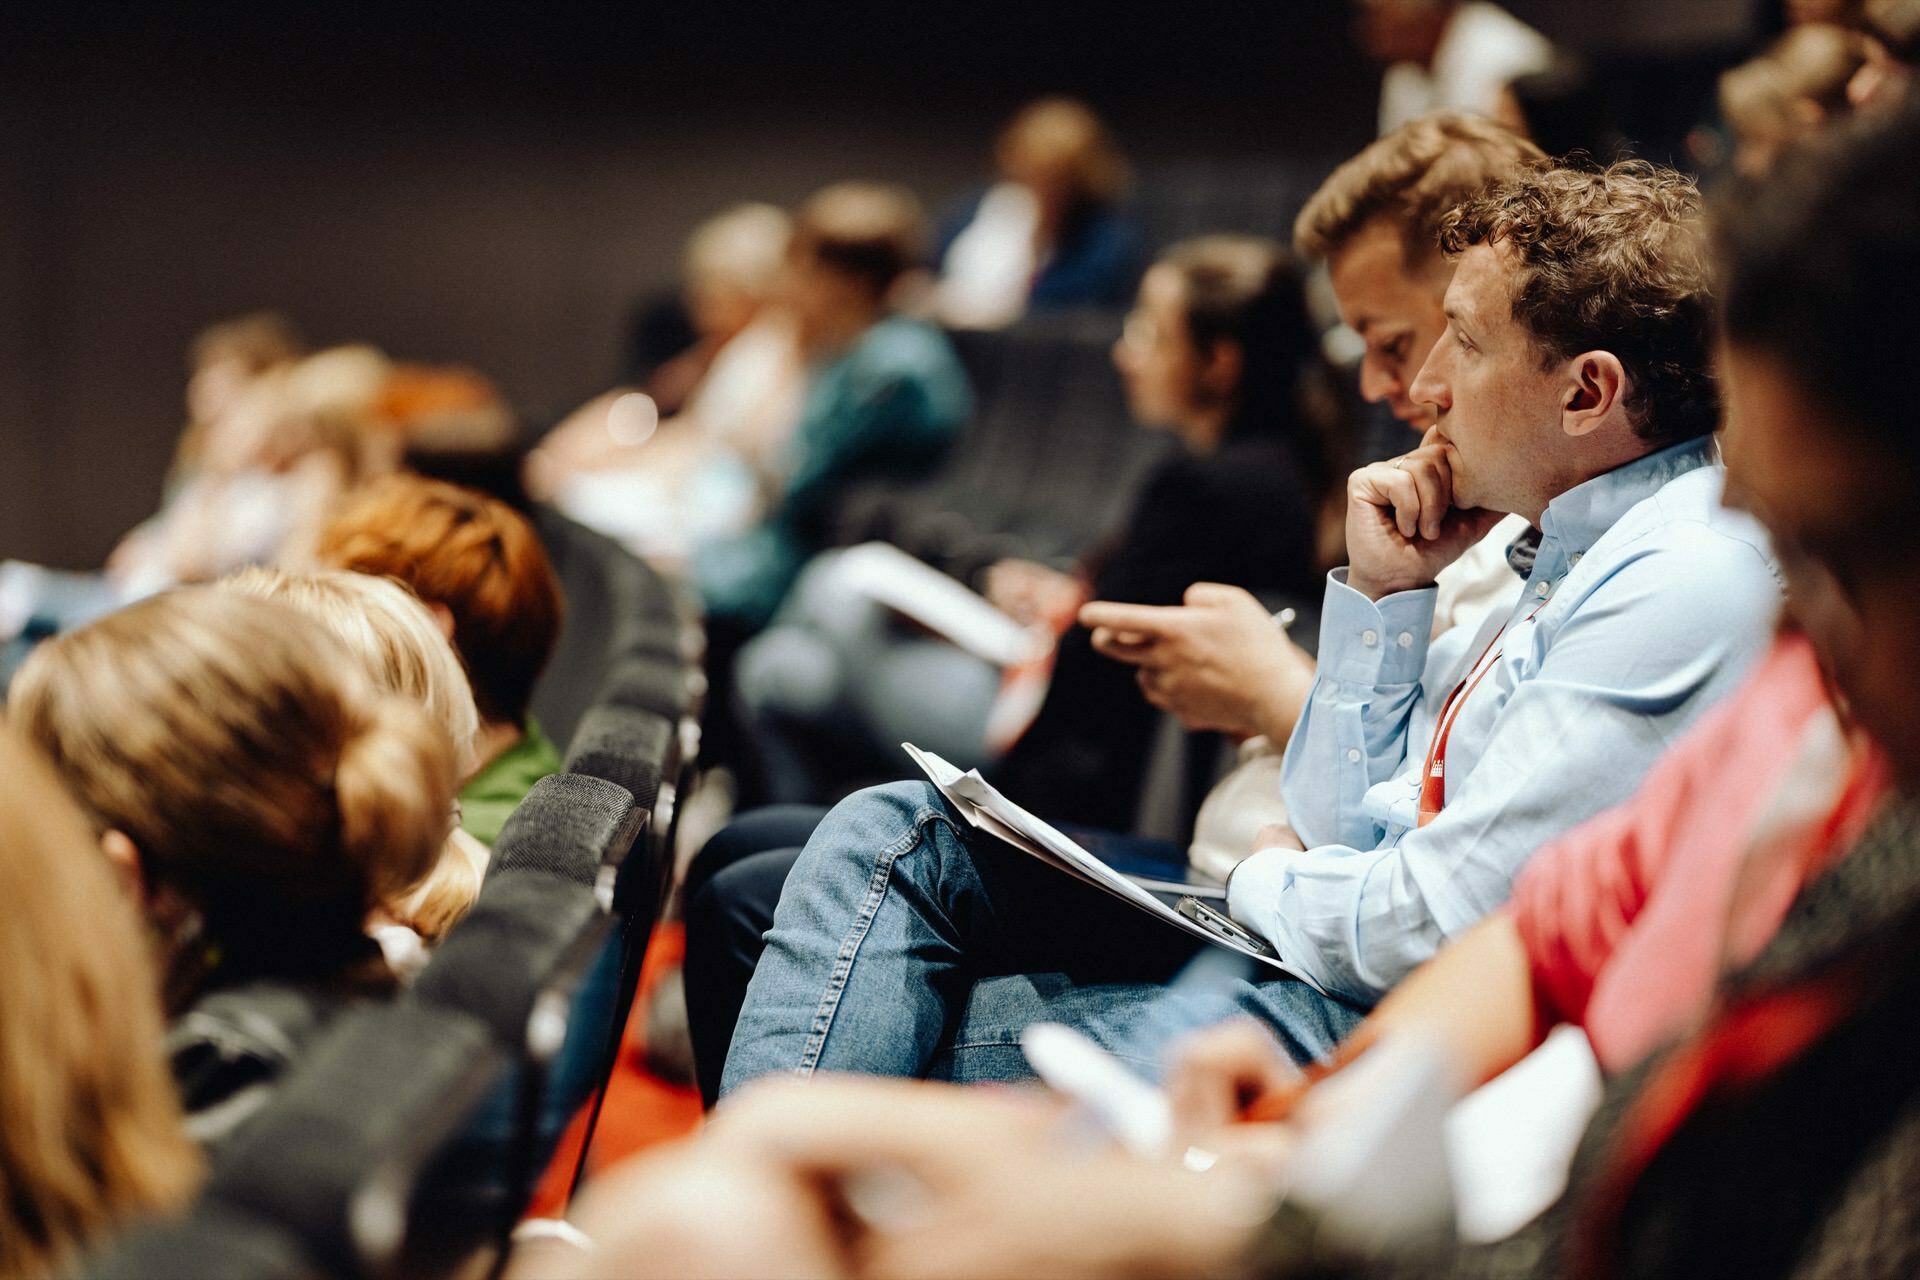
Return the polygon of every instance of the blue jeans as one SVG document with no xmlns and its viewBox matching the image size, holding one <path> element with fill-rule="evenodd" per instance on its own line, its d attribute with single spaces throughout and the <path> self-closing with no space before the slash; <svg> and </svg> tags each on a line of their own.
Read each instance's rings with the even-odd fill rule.
<svg viewBox="0 0 1920 1280">
<path fill-rule="evenodd" d="M 736 1027 L 721 1086 L 724 1094 L 763 1074 L 828 1070 L 966 1081 L 1005 1081 L 1031 1076 L 1017 1045 L 1021 1031 L 1036 1020 L 1065 1022 L 1153 1076 L 1170 1041 L 1197 1028 L 1247 1013 L 1269 1024 L 1297 1061 L 1321 1058 L 1364 1016 L 1366 1009 L 1319 995 L 1293 979 L 1238 983 L 1230 994 L 1182 997 L 1164 984 L 1204 943 L 967 825 L 929 783 L 898 783 L 857 793 L 838 805 L 816 829 L 788 879 Z"/>
</svg>

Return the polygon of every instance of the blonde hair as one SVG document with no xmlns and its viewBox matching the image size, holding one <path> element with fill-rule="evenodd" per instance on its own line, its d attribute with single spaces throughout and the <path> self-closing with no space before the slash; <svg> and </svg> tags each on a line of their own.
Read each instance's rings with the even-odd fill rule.
<svg viewBox="0 0 1920 1280">
<path fill-rule="evenodd" d="M 1102 119 L 1087 105 L 1073 98 L 1057 96 L 1039 99 L 1022 108 L 1000 134 L 995 150 L 1003 167 L 1041 168 L 1065 177 L 1072 202 L 1077 205 L 1101 205 L 1111 203 L 1124 194 L 1130 182 L 1130 170 Z"/>
<path fill-rule="evenodd" d="M 1441 221 L 1451 208 L 1546 157 L 1533 142 L 1492 121 L 1459 113 L 1441 112 L 1415 119 L 1386 134 L 1334 170 L 1304 206 L 1294 225 L 1295 250 L 1307 261 L 1322 261 L 1337 254 L 1367 225 L 1384 216 L 1401 231 L 1406 265 L 1409 270 L 1438 259 Z"/>
<path fill-rule="evenodd" d="M 735 205 L 699 224 L 688 238 L 684 253 L 683 269 L 688 278 L 722 282 L 761 298 L 771 293 L 784 263 L 793 222 L 786 212 L 770 204 L 749 202 Z"/>
<path fill-rule="evenodd" d="M 408 699 L 426 708 L 455 749 L 460 777 L 468 776 L 476 763 L 480 723 L 472 692 L 457 655 L 425 605 L 406 588 L 393 580 L 339 569 L 297 575 L 257 566 L 222 581 L 221 588 L 255 598 L 283 602 L 320 622 L 354 654 L 379 689 Z M 486 867 L 486 846 L 450 836 L 430 875 L 402 898 L 385 905 L 392 914 L 430 941 L 438 938 L 469 909 L 477 897 Z"/>
<path fill-rule="evenodd" d="M 269 567 L 252 567 L 221 581 L 218 586 L 253 598 L 280 601 L 319 621 L 354 654 L 379 688 L 422 704 L 446 733 L 455 751 L 456 766 L 463 778 L 475 768 L 480 721 L 471 687 L 456 653 L 426 605 L 405 586 L 392 579 L 335 569 L 293 574 Z"/>
<path fill-rule="evenodd" d="M 76 809 L 44 762 L 11 730 L 0 724 L 0 964 L 12 979 L 0 1010 L 0 1276 L 51 1275 L 82 1245 L 128 1217 L 174 1209 L 190 1195 L 199 1177 L 198 1151 L 185 1137 L 175 1090 L 166 1070 L 155 980 L 138 925 Z"/>
<path fill-rule="evenodd" d="M 430 871 L 447 832 L 455 782 L 452 748 L 418 705 L 377 692 L 344 649 L 318 622 L 284 605 L 207 587 L 176 590 L 141 602 L 39 645 L 13 681 L 11 704 L 18 725 L 45 751 L 99 830 L 119 830 L 135 844 L 148 881 L 171 889 L 198 911 L 214 961 L 228 973 L 319 979 L 353 977 L 368 956 L 363 926 L 370 909 L 400 896 Z"/>
</svg>

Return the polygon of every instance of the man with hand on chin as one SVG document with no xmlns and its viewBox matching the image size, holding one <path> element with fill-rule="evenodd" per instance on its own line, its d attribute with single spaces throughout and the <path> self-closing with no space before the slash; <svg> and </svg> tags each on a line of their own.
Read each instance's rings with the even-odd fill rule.
<svg viewBox="0 0 1920 1280">
<path fill-rule="evenodd" d="M 1376 141 L 1334 171 L 1304 207 L 1295 225 L 1295 249 L 1304 262 L 1325 262 L 1342 321 L 1365 343 L 1359 369 L 1359 392 L 1419 434 L 1433 425 L 1433 408 L 1409 394 L 1415 376 L 1446 325 L 1441 305 L 1455 265 L 1438 247 L 1439 221 L 1450 208 L 1545 157 L 1532 143 L 1492 121 L 1456 113 L 1438 113 L 1409 122 Z M 1094 601 L 1079 614 L 1100 653 L 1138 668 L 1138 681 L 1149 703 L 1174 715 L 1191 731 L 1214 730 L 1242 738 L 1258 734 L 1282 745 L 1291 733 L 1313 680 L 1313 661 L 1303 649 L 1275 627 L 1267 609 L 1241 587 L 1197 582 L 1177 607 Z M 1512 515 L 1440 574 L 1434 617 L 1435 632 L 1478 623 L 1489 609 L 1507 607 L 1518 593 L 1527 561 L 1508 552 L 1517 540 L 1533 538 L 1523 517 Z"/>
<path fill-rule="evenodd" d="M 1427 444 L 1351 477 L 1346 518 L 1351 563 L 1327 584 L 1317 676 L 1288 750 L 1283 789 L 1302 848 L 1266 848 L 1236 867 L 1228 888 L 1230 913 L 1331 994 L 1289 979 L 1240 983 L 1227 998 L 1186 998 L 1163 985 L 1195 949 L 1184 935 L 970 827 L 928 783 L 899 783 L 849 796 L 821 823 L 790 875 L 735 1032 L 722 1093 L 764 1074 L 832 1070 L 977 1080 L 1022 1075 L 1017 1034 L 1037 1019 L 1060 1020 L 1137 1059 L 1167 1037 L 1244 1012 L 1264 1019 L 1296 1058 L 1322 1057 L 1399 978 L 1506 899 L 1514 873 L 1547 840 L 1634 793 L 1646 767 L 1766 649 L 1779 596 L 1777 574 L 1756 524 L 1722 508 L 1712 435 L 1720 409 L 1708 354 L 1710 304 L 1698 192 L 1685 176 L 1634 161 L 1599 171 L 1533 168 L 1464 203 L 1444 219 L 1442 244 L 1458 264 L 1445 295 L 1445 327 L 1409 391 L 1436 412 Z M 1430 641 L 1436 574 L 1506 511 L 1525 516 L 1543 535 L 1518 605 Z"/>
<path fill-rule="evenodd" d="M 1719 405 L 1708 357 L 1707 293 L 1697 191 L 1681 174 L 1631 162 L 1598 172 L 1541 169 L 1454 209 L 1443 225 L 1441 243 L 1457 266 L 1444 298 L 1445 329 L 1408 391 L 1436 415 L 1419 449 L 1352 475 L 1346 520 L 1350 566 L 1331 575 L 1324 607 L 1318 676 L 1289 746 L 1281 786 L 1301 849 L 1263 849 L 1234 870 L 1231 912 L 1338 993 L 1374 1000 L 1451 937 L 1503 902 L 1519 866 L 1549 838 L 1633 792 L 1643 771 L 1682 728 L 1735 683 L 1768 641 L 1778 578 L 1756 525 L 1718 506 L 1722 475 L 1711 442 Z M 1518 604 L 1430 642 L 1435 578 L 1508 511 L 1523 517 L 1543 535 Z"/>
</svg>

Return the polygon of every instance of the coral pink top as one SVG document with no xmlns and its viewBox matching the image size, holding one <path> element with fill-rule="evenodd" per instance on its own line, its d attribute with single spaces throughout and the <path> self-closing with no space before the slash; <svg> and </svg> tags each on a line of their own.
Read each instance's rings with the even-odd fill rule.
<svg viewBox="0 0 1920 1280">
<path fill-rule="evenodd" d="M 1838 728 L 1811 647 L 1803 636 L 1783 634 L 1749 681 L 1666 751 L 1634 798 L 1576 828 L 1535 855 L 1517 880 L 1509 907 L 1531 959 L 1536 995 L 1546 1016 L 1584 1026 L 1604 1071 L 1625 1069 L 1691 1026 L 1707 1010 L 1719 974 L 1754 957 L 1777 929 L 1801 884 L 1858 835 L 1887 783 L 1879 754 L 1850 747 Z"/>
</svg>

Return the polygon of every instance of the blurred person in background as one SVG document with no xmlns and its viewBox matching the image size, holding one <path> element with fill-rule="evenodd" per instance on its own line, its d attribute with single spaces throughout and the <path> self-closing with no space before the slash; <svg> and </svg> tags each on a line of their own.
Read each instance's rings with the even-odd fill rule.
<svg viewBox="0 0 1920 1280">
<path fill-rule="evenodd" d="M 1019 795 L 1065 820 L 1125 828 L 1153 721 L 1126 671 L 1098 659 L 1070 619 L 1089 595 L 1148 604 L 1175 603 L 1194 581 L 1234 583 L 1253 590 L 1304 594 L 1316 579 L 1315 530 L 1320 501 L 1335 485 L 1330 426 L 1315 423 L 1303 381 L 1323 390 L 1331 375 L 1319 365 L 1297 273 L 1279 246 L 1249 237 L 1216 236 L 1176 245 L 1149 271 L 1112 356 L 1137 424 L 1174 434 L 1182 450 L 1147 479 L 1131 512 L 1074 573 L 1023 560 L 999 561 L 985 575 L 985 598 L 1014 621 L 1058 635 L 1045 702 L 1005 763 Z M 1005 674 L 1000 666 L 903 622 L 840 578 L 841 553 L 827 553 L 812 564 L 772 627 L 743 649 L 736 677 L 757 745 L 769 759 L 774 802 L 819 803 L 863 770 L 892 770 L 903 735 L 965 767 L 985 766 L 1006 749 L 990 745 L 989 721 Z"/>
<path fill-rule="evenodd" d="M 947 451 L 972 407 L 965 373 L 945 336 L 928 324 L 893 314 L 894 287 L 919 257 L 922 225 L 918 203 L 904 189 L 876 183 L 843 182 L 818 191 L 799 210 L 787 259 L 787 292 L 809 367 L 808 388 L 798 424 L 775 463 L 777 480 L 763 519 L 745 531 L 705 541 L 695 549 L 692 575 L 706 608 L 713 673 L 721 683 L 740 641 L 769 621 L 807 559 L 821 547 L 839 499 L 860 479 L 914 479 L 927 473 Z"/>
<path fill-rule="evenodd" d="M 1865 0 L 1863 24 L 1865 63 L 1848 84 L 1848 101 L 1859 111 L 1889 111 L 1897 107 L 1908 92 L 1920 67 L 1920 0 Z"/>
<path fill-rule="evenodd" d="M 409 590 L 394 580 L 338 570 L 296 575 L 258 566 L 221 581 L 218 588 L 254 598 L 284 603 L 321 622 L 358 660 L 378 691 L 406 698 L 426 709 L 453 749 L 458 778 L 464 783 L 475 772 L 481 725 L 469 683 L 455 651 L 433 615 Z M 425 961 L 423 946 L 438 942 L 476 900 L 491 855 L 488 847 L 456 825 L 429 876 L 401 898 L 380 905 L 369 926 L 397 973 L 412 978 Z"/>
<path fill-rule="evenodd" d="M 1735 133 L 1734 168 L 1749 176 L 1767 173 L 1782 149 L 1814 133 L 1848 111 L 1847 86 L 1865 63 L 1864 38 L 1857 32 L 1835 25 L 1809 23 L 1795 26 L 1755 58 L 1722 74 L 1719 86 L 1720 110 Z"/>
<path fill-rule="evenodd" d="M 67 1273 L 75 1253 L 136 1218 L 171 1213 L 187 1202 L 200 1177 L 200 1158 L 183 1131 L 179 1103 L 165 1067 L 158 988 L 138 920 L 114 885 L 83 819 L 58 779 L 12 729 L 0 725 L 0 915 L 0 955 L 12 982 L 0 1009 L 0 1189 L 0 1275 L 37 1279 Z"/>
<path fill-rule="evenodd" d="M 99 845 L 146 916 L 163 971 L 169 1054 L 195 1140 L 216 1146 L 259 1111 L 277 1084 L 340 1012 L 395 991 L 396 977 L 365 930 L 370 914 L 416 887 L 434 866 L 453 821 L 454 749 L 422 707 L 376 692 L 358 664 L 320 624 L 287 607 L 212 588 L 187 588 L 141 602 L 41 644 L 11 684 L 10 711 L 18 727 L 45 752 L 92 822 Z"/>
<path fill-rule="evenodd" d="M 255 412 L 269 396 L 260 385 L 274 381 L 304 355 L 305 345 L 292 323 L 276 312 L 257 312 L 214 324 L 196 335 L 188 350 L 187 416 L 163 490 L 161 510 L 128 532 L 110 554 L 103 573 L 64 572 L 18 561 L 0 561 L 0 638 L 11 642 L 0 654 L 0 679 L 10 674 L 31 646 L 31 638 L 15 640 L 28 630 L 40 635 L 82 623 L 132 599 L 171 584 L 181 570 L 194 571 L 204 554 L 184 544 L 207 535 L 201 509 L 218 503 L 214 496 L 225 487 L 224 475 L 242 462 L 221 441 L 229 435 L 224 422 L 236 412 Z M 188 535 L 183 525 L 201 532 Z"/>
<path fill-rule="evenodd" d="M 195 471 L 158 517 L 115 551 L 107 566 L 124 599 L 139 597 L 175 584 L 206 581 L 255 563 L 307 564 L 318 526 L 340 495 L 367 478 L 394 470 L 401 454 L 398 438 L 375 421 L 373 410 L 392 367 L 386 357 L 369 346 L 330 348 L 259 375 L 246 385 L 203 435 Z"/>
<path fill-rule="evenodd" d="M 200 464 L 206 433 L 236 405 L 247 387 L 264 374 L 293 363 L 306 354 L 306 345 L 294 323 L 278 312 L 265 311 L 246 314 L 210 326 L 195 337 L 189 349 L 189 377 L 186 392 L 187 419 L 168 480 L 168 490 L 179 487 Z"/>
<path fill-rule="evenodd" d="M 1470 0 L 1356 0 L 1356 41 L 1369 59 L 1384 67 L 1377 127 L 1382 136 L 1423 115 L 1443 109 L 1490 116 L 1501 107 L 1502 93 L 1514 79 L 1552 67 L 1555 49 L 1546 37 L 1492 3 Z"/>
<path fill-rule="evenodd" d="M 777 461 L 799 417 L 807 380 L 795 318 L 780 298 L 792 220 L 770 204 L 741 204 L 703 223 L 690 237 L 686 253 L 687 296 L 701 339 L 699 347 L 670 364 L 648 387 L 622 386 L 601 394 L 554 428 L 528 456 L 524 476 L 530 493 L 620 540 L 644 557 L 670 565 L 682 563 L 699 540 L 742 529 L 758 516 L 777 475 Z M 697 379 L 684 395 L 670 398 L 656 384 L 676 368 Z"/>
<path fill-rule="evenodd" d="M 536 781 L 563 768 L 561 754 L 530 713 L 533 690 L 558 641 L 564 608 L 559 581 L 532 524 L 505 504 L 484 494 L 412 475 L 393 475 L 368 484 L 341 503 L 316 539 L 316 560 L 325 566 L 398 580 L 427 606 L 452 644 L 466 673 L 481 722 L 476 751 L 460 792 L 460 828 L 482 844 L 493 845 L 506 819 Z"/>
<path fill-rule="evenodd" d="M 1002 131 L 994 149 L 1000 180 L 944 218 L 935 247 L 936 278 L 931 313 L 944 325 L 965 330 L 1005 327 L 1030 311 L 1123 305 L 1138 280 L 1142 256 L 1138 231 L 1119 205 L 1129 182 L 1129 169 L 1102 120 L 1081 101 L 1053 96 L 1026 105 Z"/>
<path fill-rule="evenodd" d="M 990 746 L 990 720 L 1006 675 L 1000 667 L 940 638 L 919 635 L 840 580 L 832 552 L 810 566 L 778 622 L 742 651 L 738 680 L 756 746 L 770 758 L 776 800 L 818 802 L 861 773 L 898 773 L 900 741 L 913 740 L 965 767 L 982 766 L 1022 804 L 1061 821 L 1125 832 L 1132 828 L 1157 718 L 1125 667 L 1101 659 L 1071 618 L 1088 594 L 1151 605 L 1178 601 L 1196 580 L 1304 598 L 1318 581 L 1317 526 L 1339 466 L 1330 424 L 1319 421 L 1316 395 L 1328 384 L 1296 268 L 1281 246 L 1254 237 L 1216 235 L 1173 246 L 1148 272 L 1113 356 L 1138 423 L 1175 434 L 1183 449 L 1147 479 L 1125 524 L 1073 575 L 1026 561 L 1002 561 L 989 572 L 986 598 L 1012 617 L 1058 634 L 1039 711 L 1008 750 Z M 703 1089 L 712 1101 L 735 1018 L 788 872 L 825 809 L 791 804 L 745 815 L 696 858 L 687 881 L 689 1007 Z"/>
</svg>

